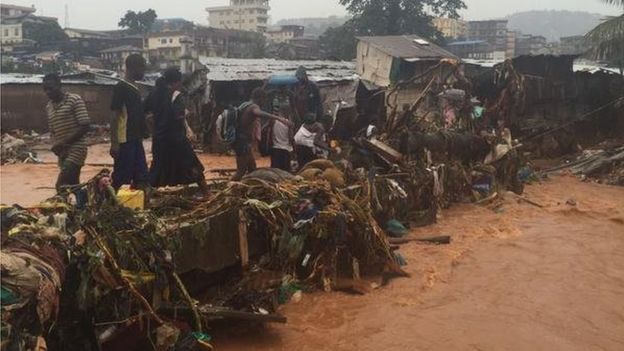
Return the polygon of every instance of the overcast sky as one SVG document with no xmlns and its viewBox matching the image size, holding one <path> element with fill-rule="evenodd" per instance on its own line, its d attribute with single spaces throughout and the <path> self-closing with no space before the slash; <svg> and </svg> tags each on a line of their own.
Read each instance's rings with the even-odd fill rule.
<svg viewBox="0 0 624 351">
<path fill-rule="evenodd" d="M 2 2 L 28 6 L 34 4 L 40 15 L 59 17 L 59 22 L 63 27 L 65 18 L 65 4 L 68 8 L 70 27 L 93 29 L 116 29 L 119 18 L 128 10 L 143 10 L 149 8 L 154 8 L 160 18 L 181 17 L 203 24 L 207 24 L 205 6 L 217 6 L 227 4 L 228 0 L 87 0 L 2 0 Z M 618 14 L 617 7 L 604 5 L 598 0 L 464 0 L 469 8 L 461 14 L 467 19 L 486 19 L 503 17 L 514 12 L 535 9 L 579 10 L 609 15 Z M 333 15 L 343 15 L 347 12 L 338 4 L 338 0 L 270 0 L 272 22 L 285 18 L 312 17 L 323 17 Z"/>
</svg>

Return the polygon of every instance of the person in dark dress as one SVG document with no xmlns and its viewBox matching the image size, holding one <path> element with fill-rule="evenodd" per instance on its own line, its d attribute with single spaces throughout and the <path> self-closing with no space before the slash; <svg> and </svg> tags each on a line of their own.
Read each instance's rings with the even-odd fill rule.
<svg viewBox="0 0 624 351">
<path fill-rule="evenodd" d="M 143 80 L 145 71 L 145 60 L 140 54 L 133 54 L 128 56 L 125 62 L 126 66 L 126 76 L 114 87 L 111 105 L 112 114 L 111 123 L 111 145 L 110 154 L 114 161 L 112 178 L 114 187 L 117 191 L 122 185 L 130 185 L 134 188 L 147 190 L 148 171 L 143 142 L 149 135 L 144 112 L 143 91 L 136 82 Z"/>
<path fill-rule="evenodd" d="M 181 94 L 182 80 L 182 75 L 178 69 L 172 68 L 166 70 L 162 76 L 157 80 L 156 88 L 147 99 L 146 112 L 153 114 L 154 128 L 153 143 L 152 147 L 153 159 L 149 173 L 150 183 L 152 187 L 184 185 L 196 183 L 205 194 L 207 188 L 203 166 L 197 157 L 187 135 L 188 126 L 185 119 L 186 112 L 183 92 Z"/>
</svg>

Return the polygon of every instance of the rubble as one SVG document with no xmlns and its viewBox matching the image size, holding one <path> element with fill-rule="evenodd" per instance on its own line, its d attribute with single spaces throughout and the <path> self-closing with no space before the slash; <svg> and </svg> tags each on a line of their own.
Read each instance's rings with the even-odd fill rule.
<svg viewBox="0 0 624 351">
<path fill-rule="evenodd" d="M 558 172 L 569 172 L 584 179 L 592 179 L 598 182 L 610 185 L 617 185 L 624 186 L 624 146 L 620 145 L 602 149 L 591 149 L 585 150 L 572 161 L 542 172 L 548 174 Z"/>
<path fill-rule="evenodd" d="M 350 289 L 346 281 L 352 281 L 355 288 L 365 276 L 405 276 L 389 246 L 384 233 L 371 215 L 369 193 L 363 190 L 348 196 L 325 181 L 311 182 L 293 179 L 275 183 L 253 178 L 225 186 L 216 184 L 214 196 L 206 201 L 190 200 L 178 193 L 163 194 L 150 211 L 133 211 L 105 200 L 106 192 L 98 187 L 100 178 L 108 175 L 104 172 L 74 191 L 87 191 L 89 202 L 83 211 L 59 200 L 31 209 L 3 207 L 2 236 L 2 286 L 10 296 L 16 295 L 18 299 L 3 299 L 3 339 L 14 343 L 27 337 L 43 337 L 52 345 L 62 345 L 65 350 L 78 349 L 89 331 L 70 332 L 76 316 L 88 316 L 94 321 L 84 327 L 93 329 L 105 350 L 137 323 L 152 325 L 132 339 L 151 338 L 167 343 L 184 340 L 186 335 L 203 331 L 210 321 L 224 319 L 285 322 L 284 318 L 275 314 L 279 295 L 296 293 L 286 288 L 294 283 L 312 289 Z M 189 290 L 197 291 L 193 281 L 185 278 L 175 260 L 183 242 L 183 227 L 192 228 L 194 235 L 205 236 L 203 224 L 228 213 L 238 215 L 241 272 L 219 282 L 220 289 L 190 296 Z M 51 257 L 55 257 L 55 273 L 46 273 L 45 277 L 56 277 L 48 283 L 37 271 L 32 271 L 32 285 L 27 280 L 11 281 L 15 275 L 26 276 L 17 256 L 15 246 L 41 250 L 48 247 L 51 253 L 41 259 L 43 267 L 48 267 Z M 64 215 L 65 221 L 58 227 L 51 224 L 56 215 Z M 251 251 L 258 239 L 264 249 L 259 252 Z M 44 301 L 39 298 L 43 292 L 48 296 Z M 249 242 L 246 250 L 242 244 Z"/>
<path fill-rule="evenodd" d="M 1 164 L 30 163 L 42 163 L 37 157 L 37 154 L 31 150 L 32 146 L 38 141 L 39 136 L 36 132 L 24 133 L 20 131 L 14 131 L 12 135 L 8 133 L 2 134 L 1 141 Z"/>
</svg>

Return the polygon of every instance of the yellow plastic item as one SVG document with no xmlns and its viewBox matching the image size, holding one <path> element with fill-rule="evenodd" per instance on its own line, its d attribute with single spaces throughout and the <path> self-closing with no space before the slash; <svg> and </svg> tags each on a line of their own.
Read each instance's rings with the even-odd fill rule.
<svg viewBox="0 0 624 351">
<path fill-rule="evenodd" d="M 123 186 L 117 193 L 117 198 L 120 204 L 121 205 L 132 209 L 136 209 L 143 210 L 144 208 L 145 196 L 144 191 L 140 190 L 135 190 L 131 189 L 127 186 Z"/>
</svg>

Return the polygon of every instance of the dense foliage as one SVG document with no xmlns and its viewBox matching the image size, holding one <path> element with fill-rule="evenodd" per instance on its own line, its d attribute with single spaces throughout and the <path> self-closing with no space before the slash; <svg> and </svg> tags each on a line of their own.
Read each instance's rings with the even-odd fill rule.
<svg viewBox="0 0 624 351">
<path fill-rule="evenodd" d="M 455 18 L 459 16 L 458 11 L 467 7 L 462 0 L 339 0 L 342 5 L 346 6 L 352 18 L 341 27 L 329 29 L 321 38 L 321 44 L 328 58 L 351 59 L 355 57 L 356 40 L 355 35 L 370 36 L 416 34 L 434 41 L 441 39 L 441 35 L 432 24 L 433 16 L 444 16 Z"/>
<path fill-rule="evenodd" d="M 602 0 L 603 2 L 617 6 L 621 8 L 623 12 L 621 15 L 609 18 L 590 31 L 585 37 L 592 46 L 592 54 L 595 59 L 608 61 L 620 68 L 620 73 L 624 75 L 624 0 Z"/>
<path fill-rule="evenodd" d="M 143 34 L 148 33 L 156 20 L 157 16 L 156 12 L 152 9 L 147 9 L 149 10 L 136 12 L 132 11 L 128 11 L 119 21 L 118 26 L 122 28 L 128 28 L 132 33 L 139 34 Z"/>
</svg>

